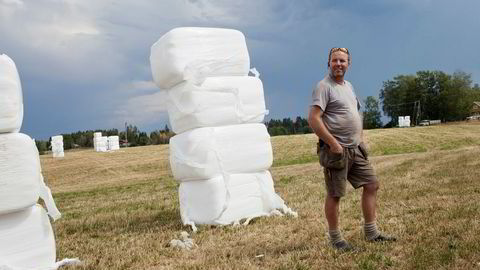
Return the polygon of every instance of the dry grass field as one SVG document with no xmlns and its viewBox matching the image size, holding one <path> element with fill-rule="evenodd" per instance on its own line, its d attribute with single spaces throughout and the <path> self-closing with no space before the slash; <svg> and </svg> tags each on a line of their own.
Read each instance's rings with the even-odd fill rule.
<svg viewBox="0 0 480 270">
<path fill-rule="evenodd" d="M 345 238 L 360 249 L 352 253 L 339 253 L 329 247 L 323 215 L 323 201 L 325 194 L 322 173 L 315 156 L 316 137 L 312 135 L 273 137 L 274 165 L 271 169 L 277 193 L 299 214 L 299 218 L 285 217 L 256 218 L 249 226 L 199 227 L 198 233 L 191 235 L 198 247 L 187 252 L 167 246 L 171 239 L 178 239 L 179 232 L 190 229 L 181 225 L 177 193 L 178 185 L 169 172 L 168 145 L 130 148 L 108 153 L 95 153 L 93 149 L 66 152 L 64 159 L 54 159 L 46 155 L 41 157 L 43 173 L 63 216 L 53 224 L 56 235 L 57 258 L 79 257 L 84 265 L 65 267 L 65 269 L 480 269 L 480 124 L 456 124 L 426 127 L 383 129 L 365 131 L 372 162 L 382 184 L 378 196 L 378 224 L 381 229 L 400 238 L 397 242 L 384 244 L 366 242 L 363 237 L 359 190 L 349 189 L 341 205 L 341 225 Z"/>
</svg>

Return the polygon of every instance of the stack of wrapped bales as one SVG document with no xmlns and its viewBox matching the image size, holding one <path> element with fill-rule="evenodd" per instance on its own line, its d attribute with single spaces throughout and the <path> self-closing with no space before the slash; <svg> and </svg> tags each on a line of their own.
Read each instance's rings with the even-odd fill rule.
<svg viewBox="0 0 480 270">
<path fill-rule="evenodd" d="M 51 141 L 52 153 L 54 158 L 63 157 L 64 157 L 64 148 L 63 137 L 62 135 L 59 135 L 51 137 Z"/>
<path fill-rule="evenodd" d="M 48 215 L 55 220 L 59 218 L 60 214 L 55 205 L 49 188 L 45 185 L 41 171 L 41 166 L 38 152 L 34 141 L 28 136 L 19 132 L 23 119 L 23 110 L 22 91 L 19 76 L 14 62 L 7 55 L 0 55 L 0 203 L 0 269 L 54 269 L 59 266 L 56 263 L 56 250 L 54 236 Z M 48 211 L 36 202 L 42 199 Z"/>
<path fill-rule="evenodd" d="M 96 132 L 95 131 L 93 140 L 94 146 L 94 148 L 96 152 L 104 152 L 118 150 L 120 149 L 119 142 L 119 136 L 102 136 L 102 132 Z"/>
<path fill-rule="evenodd" d="M 265 108 L 263 85 L 258 76 L 248 76 L 250 68 L 250 60 L 244 36 L 241 32 L 229 29 L 185 27 L 173 29 L 160 38 L 151 48 L 150 60 L 153 78 L 158 87 L 167 92 L 168 115 L 172 129 L 177 135 L 170 139 L 170 164 L 174 178 L 180 182 L 179 194 L 181 217 L 184 224 L 192 226 L 196 230 L 195 224 L 230 224 L 260 216 L 267 216 L 279 209 L 286 213 L 296 215 L 275 192 L 272 177 L 268 170 L 272 164 L 273 156 L 270 137 L 265 126 L 262 122 L 268 112 Z"/>
<path fill-rule="evenodd" d="M 108 141 L 107 136 L 102 136 L 102 133 L 100 132 L 95 132 L 93 142 L 94 140 L 94 147 L 96 152 L 104 152 L 108 151 Z"/>
<path fill-rule="evenodd" d="M 410 127 L 411 125 L 411 123 L 410 116 L 399 116 L 398 119 L 398 126 L 401 127 Z"/>
</svg>

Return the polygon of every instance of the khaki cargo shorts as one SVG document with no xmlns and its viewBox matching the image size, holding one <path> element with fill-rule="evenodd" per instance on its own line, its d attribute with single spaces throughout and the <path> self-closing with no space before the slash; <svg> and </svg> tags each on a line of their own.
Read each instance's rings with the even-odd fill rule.
<svg viewBox="0 0 480 270">
<path fill-rule="evenodd" d="M 363 143 L 354 148 L 344 148 L 342 153 L 339 154 L 331 152 L 329 146 L 320 141 L 317 146 L 317 154 L 319 157 L 319 162 L 324 168 L 325 182 L 328 195 L 335 197 L 343 197 L 346 192 L 346 181 L 348 180 L 352 186 L 356 189 L 364 185 L 377 182 L 377 179 L 374 171 L 368 160 L 368 154 Z"/>
</svg>

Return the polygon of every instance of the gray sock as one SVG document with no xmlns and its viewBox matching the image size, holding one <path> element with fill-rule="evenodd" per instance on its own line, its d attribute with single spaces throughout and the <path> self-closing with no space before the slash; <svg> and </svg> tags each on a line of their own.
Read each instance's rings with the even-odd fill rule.
<svg viewBox="0 0 480 270">
<path fill-rule="evenodd" d="M 330 239 L 330 242 L 334 245 L 340 242 L 345 241 L 340 231 L 338 229 L 336 230 L 330 230 L 328 231 Z"/>
<path fill-rule="evenodd" d="M 376 238 L 380 235 L 379 231 L 377 229 L 376 223 L 375 221 L 370 223 L 365 223 L 364 226 L 364 231 L 365 235 L 368 240 L 372 240 Z"/>
</svg>

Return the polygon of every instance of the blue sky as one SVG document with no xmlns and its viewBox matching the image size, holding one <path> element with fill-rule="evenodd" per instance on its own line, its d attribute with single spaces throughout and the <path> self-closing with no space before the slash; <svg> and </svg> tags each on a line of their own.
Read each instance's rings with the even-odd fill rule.
<svg viewBox="0 0 480 270">
<path fill-rule="evenodd" d="M 253 1 L 175 0 L 150 1 L 144 0 L 0 0 L 0 52 L 9 55 L 16 63 L 22 80 L 25 110 L 22 132 L 38 139 L 46 139 L 54 135 L 84 130 L 123 128 L 125 122 L 135 125 L 142 131 L 161 129 L 168 123 L 165 105 L 158 97 L 159 90 L 152 82 L 149 60 L 150 46 L 171 28 L 186 26 L 233 28 L 243 32 L 246 38 L 252 65 L 260 71 L 264 87 L 267 108 L 270 112 L 269 118 L 306 117 L 313 87 L 325 74 L 329 47 L 348 47 L 352 54 L 352 65 L 347 75 L 361 100 L 371 95 L 377 97 L 383 82 L 401 74 L 413 74 L 420 70 L 441 70 L 450 74 L 459 70 L 470 73 L 475 83 L 480 83 L 480 22 L 479 18 L 480 0 L 427 0 L 313 1 L 261 0 Z"/>
</svg>

